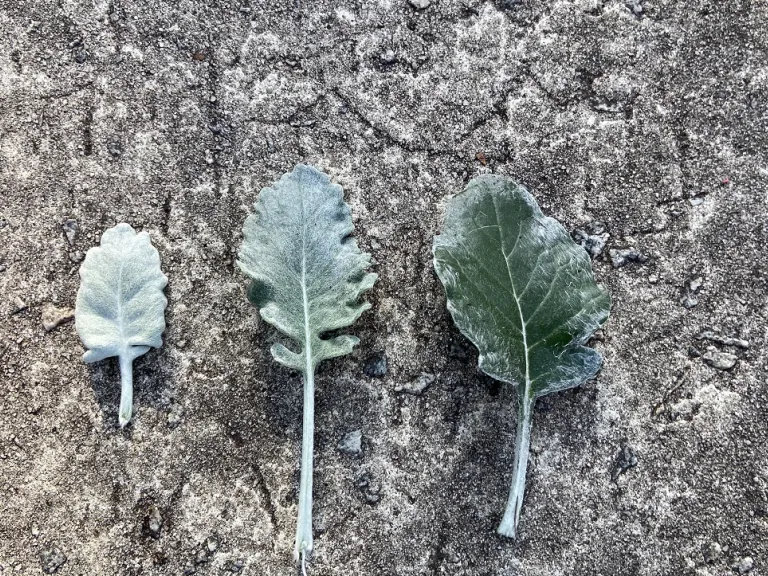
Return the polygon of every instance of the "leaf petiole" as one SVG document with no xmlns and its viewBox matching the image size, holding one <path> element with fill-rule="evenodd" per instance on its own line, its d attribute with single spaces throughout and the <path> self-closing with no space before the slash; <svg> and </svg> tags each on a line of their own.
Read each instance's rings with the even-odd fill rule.
<svg viewBox="0 0 768 576">
<path fill-rule="evenodd" d="M 304 379 L 303 424 L 302 449 L 298 515 L 294 557 L 297 562 L 301 561 L 303 567 L 307 556 L 311 554 L 313 547 L 312 512 L 313 466 L 314 407 L 314 368 L 307 370 Z"/>
<path fill-rule="evenodd" d="M 516 439 L 515 459 L 513 477 L 508 500 L 502 520 L 497 531 L 500 535 L 511 538 L 515 538 L 523 501 L 525 488 L 525 479 L 529 455 L 532 420 L 532 414 L 535 398 L 530 398 L 524 393 L 518 397 L 518 421 Z"/>
<path fill-rule="evenodd" d="M 128 354 L 122 354 L 119 356 L 121 380 L 121 396 L 119 410 L 119 423 L 121 428 L 125 427 L 132 417 L 133 403 L 133 394 L 132 367 L 133 357 Z"/>
</svg>

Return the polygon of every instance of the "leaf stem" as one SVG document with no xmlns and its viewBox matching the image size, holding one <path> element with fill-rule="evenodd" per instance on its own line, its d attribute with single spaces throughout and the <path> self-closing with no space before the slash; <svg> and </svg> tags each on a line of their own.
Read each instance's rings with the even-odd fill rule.
<svg viewBox="0 0 768 576">
<path fill-rule="evenodd" d="M 525 395 L 520 395 L 518 402 L 518 420 L 516 440 L 515 458 L 513 478 L 509 496 L 504 515 L 498 529 L 500 535 L 511 538 L 515 538 L 524 496 L 526 473 L 529 455 L 532 420 L 532 414 L 535 398 L 530 398 Z"/>
<path fill-rule="evenodd" d="M 131 419 L 133 408 L 133 393 L 132 370 L 132 365 L 133 359 L 131 355 L 122 353 L 119 357 L 121 380 L 121 395 L 119 411 L 119 423 L 122 429 L 126 426 Z"/>
<path fill-rule="evenodd" d="M 304 378 L 303 431 L 302 444 L 301 471 L 297 528 L 294 555 L 295 560 L 304 564 L 306 557 L 311 554 L 313 547 L 312 512 L 313 461 L 314 413 L 314 368 L 306 371 Z"/>
</svg>

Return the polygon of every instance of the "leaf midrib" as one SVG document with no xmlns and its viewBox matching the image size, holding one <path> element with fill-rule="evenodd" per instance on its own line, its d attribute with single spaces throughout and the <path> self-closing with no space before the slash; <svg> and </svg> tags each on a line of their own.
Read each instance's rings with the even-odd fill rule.
<svg viewBox="0 0 768 576">
<path fill-rule="evenodd" d="M 511 256 L 517 245 L 517 239 L 511 251 L 506 255 L 505 244 L 500 222 L 499 213 L 495 196 L 492 196 L 492 200 L 499 233 L 500 244 L 500 248 L 507 270 L 513 297 L 515 301 L 519 315 L 521 325 L 520 330 L 523 342 L 525 370 L 525 383 L 524 398 L 528 399 L 530 395 L 530 385 L 531 387 L 529 352 L 527 341 L 526 322 L 523 313 L 520 300 L 517 294 L 509 262 L 509 256 Z M 520 232 L 518 230 L 518 240 L 520 236 Z"/>
<path fill-rule="evenodd" d="M 306 375 L 308 375 L 313 371 L 312 364 L 311 332 L 310 327 L 310 319 L 309 302 L 307 293 L 306 278 L 306 229 L 307 221 L 305 213 L 305 208 L 302 179 L 300 176 L 299 183 L 301 212 L 302 218 L 302 255 L 301 284 L 304 315 L 304 321 L 305 343 L 304 351 L 305 355 L 305 367 Z"/>
</svg>

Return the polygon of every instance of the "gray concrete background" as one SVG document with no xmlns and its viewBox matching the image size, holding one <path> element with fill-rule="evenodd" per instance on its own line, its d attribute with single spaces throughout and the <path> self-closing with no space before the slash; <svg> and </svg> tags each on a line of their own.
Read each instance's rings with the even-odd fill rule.
<svg viewBox="0 0 768 576">
<path fill-rule="evenodd" d="M 0 0 L 0 573 L 78 575 L 291 574 L 301 425 L 301 379 L 272 362 L 267 348 L 277 337 L 245 299 L 246 281 L 233 265 L 243 222 L 259 190 L 301 161 L 316 164 L 346 189 L 361 246 L 374 254 L 380 279 L 369 297 L 374 307 L 353 327 L 362 342 L 353 355 L 323 364 L 318 377 L 315 482 L 316 555 L 308 571 L 318 575 L 682 575 L 768 574 L 768 394 L 766 242 L 768 238 L 768 4 L 761 1 L 481 1 L 275 2 Z M 512 473 L 515 393 L 477 372 L 475 351 L 453 326 L 431 264 L 431 239 L 440 227 L 445 201 L 483 171 L 507 174 L 531 188 L 544 210 L 572 230 L 600 220 L 610 236 L 594 263 L 596 276 L 613 294 L 613 316 L 594 344 L 606 357 L 597 379 L 537 403 L 532 450 L 520 537 L 513 542 L 495 536 Z M 150 232 L 169 278 L 166 345 L 135 363 L 137 417 L 125 432 L 117 429 L 118 373 L 115 361 L 86 366 L 72 322 L 45 331 L 43 321 L 74 305 L 81 255 L 119 220 Z M 395 391 L 424 372 L 437 378 L 420 396 Z M 337 442 L 361 428 L 362 456 L 340 453 Z M 387 374 L 377 379 L 363 372 L 372 354 L 386 353 Z"/>
</svg>

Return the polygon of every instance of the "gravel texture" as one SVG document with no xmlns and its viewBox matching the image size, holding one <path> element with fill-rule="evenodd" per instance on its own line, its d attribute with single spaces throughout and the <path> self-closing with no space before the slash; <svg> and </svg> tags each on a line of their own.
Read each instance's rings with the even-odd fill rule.
<svg viewBox="0 0 768 576">
<path fill-rule="evenodd" d="M 269 345 L 279 337 L 245 300 L 246 281 L 233 264 L 242 225 L 259 190 L 302 161 L 318 166 L 346 189 L 361 247 L 373 253 L 380 279 L 368 298 L 374 305 L 351 330 L 362 339 L 354 355 L 324 363 L 317 377 L 315 483 L 315 552 L 310 575 L 592 576 L 768 574 L 768 279 L 768 3 L 756 0 L 704 1 L 383 0 L 376 2 L 303 2 L 111 0 L 0 0 L 0 573 L 82 575 L 291 574 L 301 427 L 301 379 L 270 360 Z M 506 173 L 533 190 L 543 209 L 594 248 L 594 273 L 613 295 L 613 315 L 593 344 L 606 356 L 602 372 L 581 388 L 542 399 L 535 409 L 531 460 L 519 539 L 510 542 L 495 535 L 512 475 L 515 391 L 477 372 L 475 351 L 452 325 L 431 262 L 431 245 L 448 199 L 478 173 Z M 117 426 L 118 370 L 115 360 L 85 366 L 73 322 L 44 327 L 45 311 L 74 308 L 79 262 L 105 229 L 123 220 L 150 233 L 169 277 L 166 344 L 134 363 L 136 420 L 122 432 Z M 362 429 L 365 447 L 357 459 L 337 450 L 340 440 Z M 440 375 L 418 394 L 398 393 L 424 373 Z M 371 378 L 363 370 L 374 354 L 387 359 L 383 375 Z M 616 268 L 609 254 L 644 256 Z"/>
</svg>

